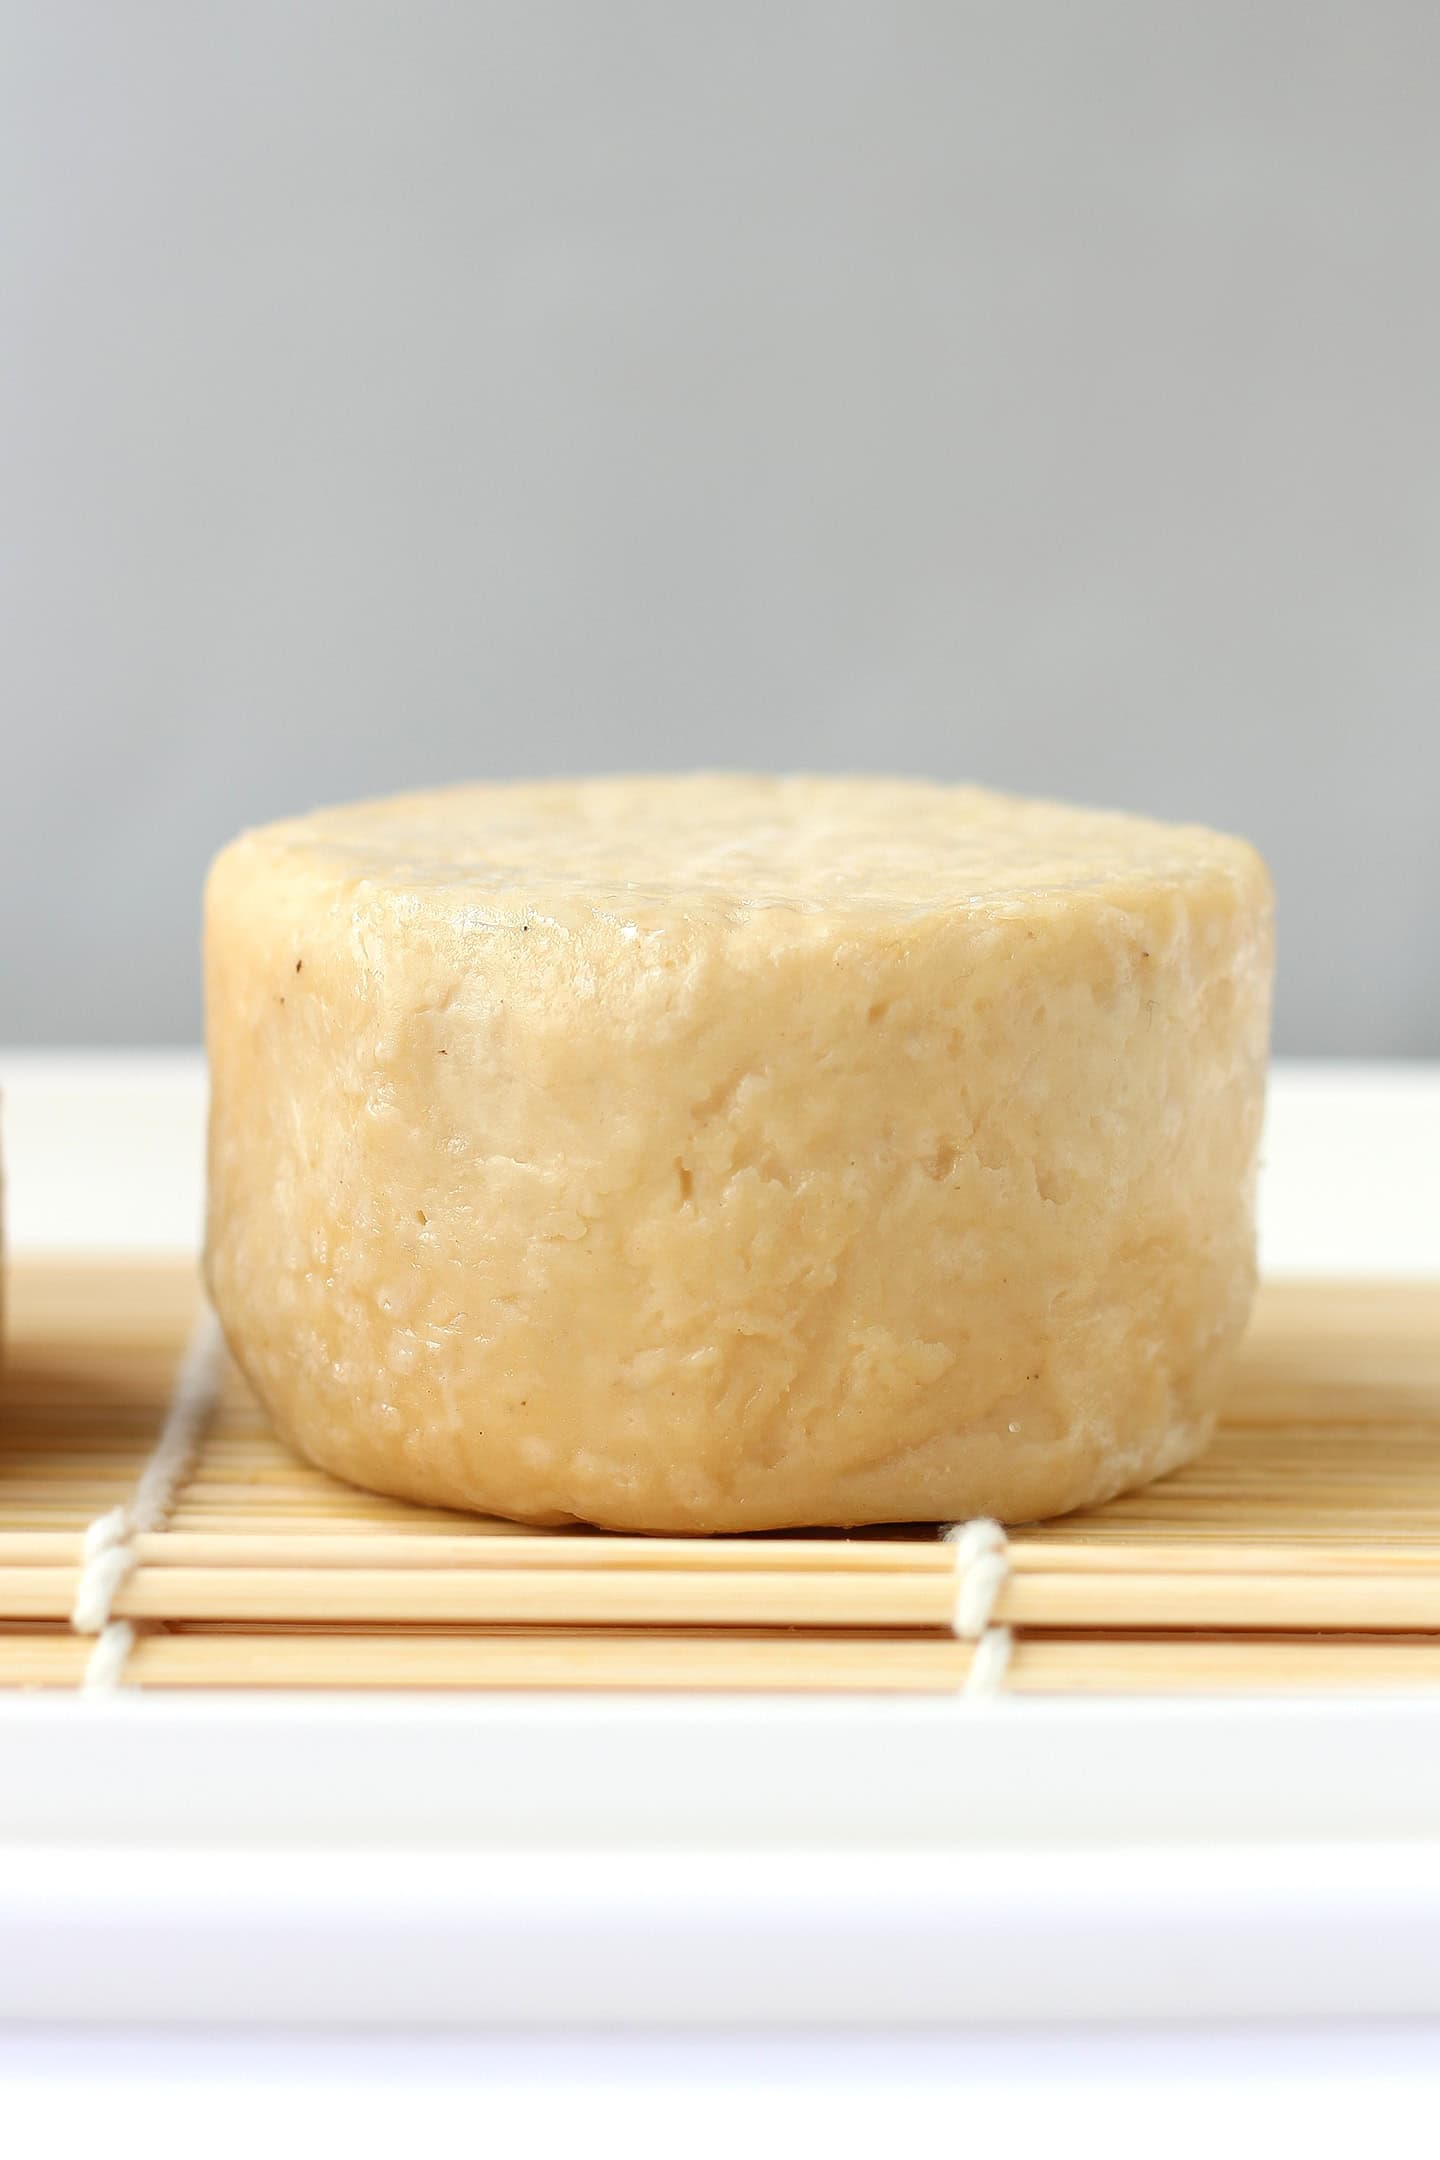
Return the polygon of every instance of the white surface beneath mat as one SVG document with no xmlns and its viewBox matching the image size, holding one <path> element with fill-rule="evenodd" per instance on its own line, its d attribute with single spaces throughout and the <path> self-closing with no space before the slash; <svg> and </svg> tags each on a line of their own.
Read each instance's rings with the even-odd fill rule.
<svg viewBox="0 0 1440 2160">
<path fill-rule="evenodd" d="M 13 1700 L 0 1716 L 0 2020 L 461 2027 L 727 2027 L 1440 2015 L 1440 1702 L 1139 1703 L 692 1699 L 420 1697 Z"/>
<path fill-rule="evenodd" d="M 1440 2093 L 1440 2034 L 1412 2024 L 1346 2028 L 944 2033 L 449 2036 L 201 2034 L 0 2032 L 0 2093 L 14 2150 L 34 2160 L 57 2154 L 255 2160 L 256 2154 L 343 2154 L 345 2160 L 460 2154 L 639 2160 L 743 2160 L 747 2154 L 878 2160 L 980 2155 L 996 2160 L 1216 2160 L 1216 2154 L 1279 2155 L 1301 2150 L 1307 2160 L 1412 2151 Z"/>
</svg>

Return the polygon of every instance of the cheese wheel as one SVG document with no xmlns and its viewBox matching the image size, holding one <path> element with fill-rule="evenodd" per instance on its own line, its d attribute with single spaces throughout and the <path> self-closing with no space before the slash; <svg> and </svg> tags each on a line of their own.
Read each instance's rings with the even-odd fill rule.
<svg viewBox="0 0 1440 2160">
<path fill-rule="evenodd" d="M 208 1281 L 234 1353 L 280 1432 L 316 1464 L 377 1491 L 529 1521 L 676 1534 L 1052 1513 L 1096 1502 L 1185 1461 L 1205 1443 L 1253 1291 L 1253 1192 L 1266 1056 L 1272 949 L 1271 886 L 1250 846 L 1205 830 L 901 780 L 698 776 L 463 788 L 322 812 L 248 833 L 218 857 L 207 888 L 206 977 L 212 1084 Z"/>
</svg>

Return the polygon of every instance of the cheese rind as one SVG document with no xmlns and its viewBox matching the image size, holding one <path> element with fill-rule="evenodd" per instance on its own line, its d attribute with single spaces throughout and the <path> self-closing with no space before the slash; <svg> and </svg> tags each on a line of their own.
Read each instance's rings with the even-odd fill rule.
<svg viewBox="0 0 1440 2160">
<path fill-rule="evenodd" d="M 207 891 L 206 974 L 213 1089 L 208 1281 L 233 1349 L 279 1430 L 316 1463 L 376 1490 L 533 1521 L 673 1533 L 1052 1513 L 1102 1499 L 1186 1459 L 1206 1440 L 1253 1289 L 1253 1193 L 1269 1015 L 1272 898 L 1262 863 L 1245 844 L 1204 831 L 913 782 L 702 778 L 460 789 L 317 814 L 245 835 L 218 858 Z"/>
</svg>

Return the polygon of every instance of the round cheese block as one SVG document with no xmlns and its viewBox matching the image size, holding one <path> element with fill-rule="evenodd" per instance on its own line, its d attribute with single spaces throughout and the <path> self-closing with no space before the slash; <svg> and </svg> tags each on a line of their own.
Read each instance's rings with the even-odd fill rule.
<svg viewBox="0 0 1440 2160">
<path fill-rule="evenodd" d="M 213 1093 L 207 1278 L 234 1353 L 279 1431 L 316 1464 L 377 1491 L 529 1521 L 677 1534 L 971 1517 L 1029 1519 L 1096 1502 L 1181 1463 L 1205 1443 L 1253 1291 L 1253 1202 L 1272 970 L 1271 887 L 1251 847 L 1208 831 L 896 779 L 693 777 L 461 788 L 322 812 L 246 834 L 219 856 L 207 887 L 206 980 Z"/>
</svg>

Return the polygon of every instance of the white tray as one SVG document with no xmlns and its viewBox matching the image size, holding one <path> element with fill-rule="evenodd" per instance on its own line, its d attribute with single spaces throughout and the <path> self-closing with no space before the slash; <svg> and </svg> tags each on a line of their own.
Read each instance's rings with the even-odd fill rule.
<svg viewBox="0 0 1440 2160">
<path fill-rule="evenodd" d="M 8 1703 L 0 1723 L 0 2017 L 56 2020 L 531 2025 L 1102 2020 L 1440 2014 L 1440 1703 L 1008 1704 L 976 1709 L 961 1702 L 374 1698 Z"/>
</svg>

